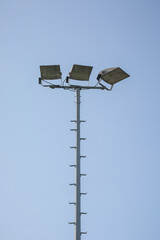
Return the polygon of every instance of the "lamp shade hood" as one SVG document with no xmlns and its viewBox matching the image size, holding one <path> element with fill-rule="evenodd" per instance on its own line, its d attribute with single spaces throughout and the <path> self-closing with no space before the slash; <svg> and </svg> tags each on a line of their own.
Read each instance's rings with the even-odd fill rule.
<svg viewBox="0 0 160 240">
<path fill-rule="evenodd" d="M 100 78 L 109 84 L 113 85 L 114 84 L 130 76 L 119 67 L 112 67 L 114 68 L 109 68 L 102 70 L 99 74 Z"/>
<path fill-rule="evenodd" d="M 61 79 L 61 76 L 62 74 L 60 70 L 60 65 L 47 65 L 43 66 L 40 66 L 41 77 L 42 81 L 43 79 L 52 80 L 57 79 Z"/>
<path fill-rule="evenodd" d="M 70 73 L 69 74 L 69 78 L 72 79 L 76 80 L 89 81 L 89 78 L 93 67 L 91 66 L 78 65 L 74 64 L 72 68 Z"/>
</svg>

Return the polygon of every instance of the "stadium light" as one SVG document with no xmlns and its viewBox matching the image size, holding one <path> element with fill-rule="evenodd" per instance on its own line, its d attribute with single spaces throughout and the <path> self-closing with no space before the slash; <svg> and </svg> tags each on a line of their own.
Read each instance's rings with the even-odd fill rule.
<svg viewBox="0 0 160 240">
<path fill-rule="evenodd" d="M 130 76 L 119 67 L 114 67 L 112 68 L 108 68 L 103 70 L 98 74 L 97 79 L 97 80 L 101 79 L 105 81 L 107 83 L 112 85 Z"/>
<path fill-rule="evenodd" d="M 69 74 L 69 79 L 78 80 L 85 81 L 89 81 L 89 79 L 91 72 L 93 68 L 92 66 L 76 65 L 75 63 L 72 68 L 70 73 Z"/>
<path fill-rule="evenodd" d="M 51 88 L 52 89 L 58 88 L 67 90 L 71 90 L 75 91 L 76 95 L 76 119 L 70 121 L 76 124 L 75 128 L 69 130 L 76 132 L 76 146 L 69 147 L 76 150 L 76 159 L 74 164 L 68 165 L 75 168 L 76 172 L 76 179 L 75 183 L 71 183 L 70 186 L 75 186 L 76 191 L 76 195 L 75 202 L 69 202 L 69 204 L 74 205 L 76 214 L 75 215 L 75 221 L 69 222 L 69 224 L 73 224 L 75 227 L 75 240 L 81 240 L 81 235 L 88 233 L 81 231 L 81 215 L 86 213 L 81 210 L 81 196 L 87 194 L 81 192 L 81 177 L 86 175 L 85 173 L 81 173 L 81 158 L 85 158 L 87 156 L 82 155 L 80 149 L 80 144 L 82 140 L 86 140 L 87 139 L 80 136 L 80 123 L 85 122 L 85 120 L 80 120 L 80 90 L 89 90 L 93 89 L 98 90 L 106 90 L 111 91 L 114 84 L 130 76 L 120 68 L 109 68 L 105 69 L 99 73 L 97 77 L 98 83 L 94 86 L 85 86 L 73 85 L 69 84 L 69 79 L 84 81 L 88 81 L 93 67 L 89 66 L 79 65 L 74 64 L 69 75 L 60 85 L 56 85 L 44 80 L 49 80 L 60 79 L 61 77 L 60 65 L 54 65 L 40 66 L 41 78 L 39 78 L 39 82 L 42 86 Z M 100 83 L 101 79 L 107 83 L 111 84 L 111 88 L 109 89 Z"/>
<path fill-rule="evenodd" d="M 62 74 L 60 70 L 60 65 L 46 65 L 44 66 L 40 66 L 41 78 L 41 80 L 50 80 L 61 79 Z"/>
</svg>

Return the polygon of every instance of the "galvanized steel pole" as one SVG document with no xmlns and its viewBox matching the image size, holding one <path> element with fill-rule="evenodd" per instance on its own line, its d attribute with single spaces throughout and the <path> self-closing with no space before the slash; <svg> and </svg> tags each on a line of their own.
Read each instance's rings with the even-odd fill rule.
<svg viewBox="0 0 160 240">
<path fill-rule="evenodd" d="M 68 222 L 75 225 L 75 240 L 81 240 L 81 234 L 87 234 L 87 232 L 81 232 L 81 215 L 86 213 L 81 211 L 81 195 L 85 195 L 88 193 L 81 193 L 81 176 L 86 176 L 86 174 L 81 174 L 81 158 L 87 157 L 80 154 L 80 140 L 87 140 L 84 138 L 80 138 L 80 123 L 85 121 L 80 121 L 80 90 L 90 90 L 90 89 L 111 91 L 114 84 L 130 76 L 119 68 L 113 68 L 105 69 L 99 73 L 97 77 L 98 83 L 94 86 L 83 86 L 73 85 L 69 84 L 69 79 L 79 80 L 79 76 L 83 78 L 80 80 L 89 80 L 90 72 L 91 74 L 92 67 L 88 66 L 77 65 L 73 65 L 71 72 L 67 78 L 59 85 L 52 84 L 47 80 L 59 79 L 61 78 L 60 65 L 53 65 L 49 66 L 40 66 L 41 72 L 41 78 L 39 78 L 39 83 L 44 87 L 48 87 L 52 89 L 57 88 L 67 90 L 71 90 L 76 92 L 76 120 L 71 120 L 71 122 L 76 122 L 76 129 L 71 129 L 71 131 L 76 131 L 76 146 L 69 147 L 76 149 L 76 163 L 69 166 L 76 168 L 76 182 L 69 185 L 76 187 L 75 202 L 68 202 L 75 205 L 75 222 Z M 109 89 L 101 83 L 101 80 L 111 85 Z M 84 71 L 84 75 L 82 77 L 84 68 L 87 72 Z"/>
<path fill-rule="evenodd" d="M 80 169 L 80 88 L 76 88 L 76 203 L 75 208 L 76 206 L 75 227 L 75 240 L 81 240 L 81 192 Z"/>
</svg>

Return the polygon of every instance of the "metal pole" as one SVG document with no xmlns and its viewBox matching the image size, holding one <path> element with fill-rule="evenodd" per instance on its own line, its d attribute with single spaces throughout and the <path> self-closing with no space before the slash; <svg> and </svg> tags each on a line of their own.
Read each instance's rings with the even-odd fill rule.
<svg viewBox="0 0 160 240">
<path fill-rule="evenodd" d="M 81 196 L 80 179 L 80 88 L 76 88 L 76 203 L 75 208 L 76 206 L 75 227 L 75 240 L 81 240 Z"/>
</svg>

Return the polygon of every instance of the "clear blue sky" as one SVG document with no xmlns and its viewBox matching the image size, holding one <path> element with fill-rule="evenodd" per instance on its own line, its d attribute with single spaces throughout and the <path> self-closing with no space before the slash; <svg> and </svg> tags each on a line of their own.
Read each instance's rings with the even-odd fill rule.
<svg viewBox="0 0 160 240">
<path fill-rule="evenodd" d="M 0 27 L 1 31 L 0 46 L 1 89 L 0 96 L 1 115 L 0 124 L 0 240 L 51 240 L 74 239 L 74 227 L 67 224 L 74 219 L 74 208 L 67 203 L 74 200 L 74 189 L 67 185 L 74 180 L 74 169 L 69 169 L 68 165 L 74 162 L 75 153 L 68 147 L 74 144 L 75 136 L 69 130 L 74 124 L 69 121 L 75 118 L 75 93 L 61 90 L 45 89 L 38 85 L 39 65 L 60 64 L 64 79 L 74 63 L 79 64 L 90 65 L 94 67 L 91 77 L 91 84 L 95 84 L 98 72 L 104 68 L 119 66 L 132 76 L 116 85 L 111 92 L 91 91 L 85 91 L 81 93 L 81 116 L 88 121 L 82 125 L 82 137 L 87 137 L 87 141 L 82 144 L 82 154 L 87 154 L 87 159 L 83 159 L 82 170 L 88 174 L 82 183 L 82 191 L 87 191 L 88 195 L 82 199 L 82 210 L 88 212 L 88 216 L 82 216 L 82 230 L 89 233 L 81 239 L 94 240 L 98 239 L 121 240 L 160 240 L 160 234 L 160 123 L 160 79 L 159 75 L 160 65 L 160 2 L 156 0 L 137 0 L 133 1 L 121 0 L 80 0 L 47 0 L 43 1 L 33 0 L 0 0 Z"/>
</svg>

